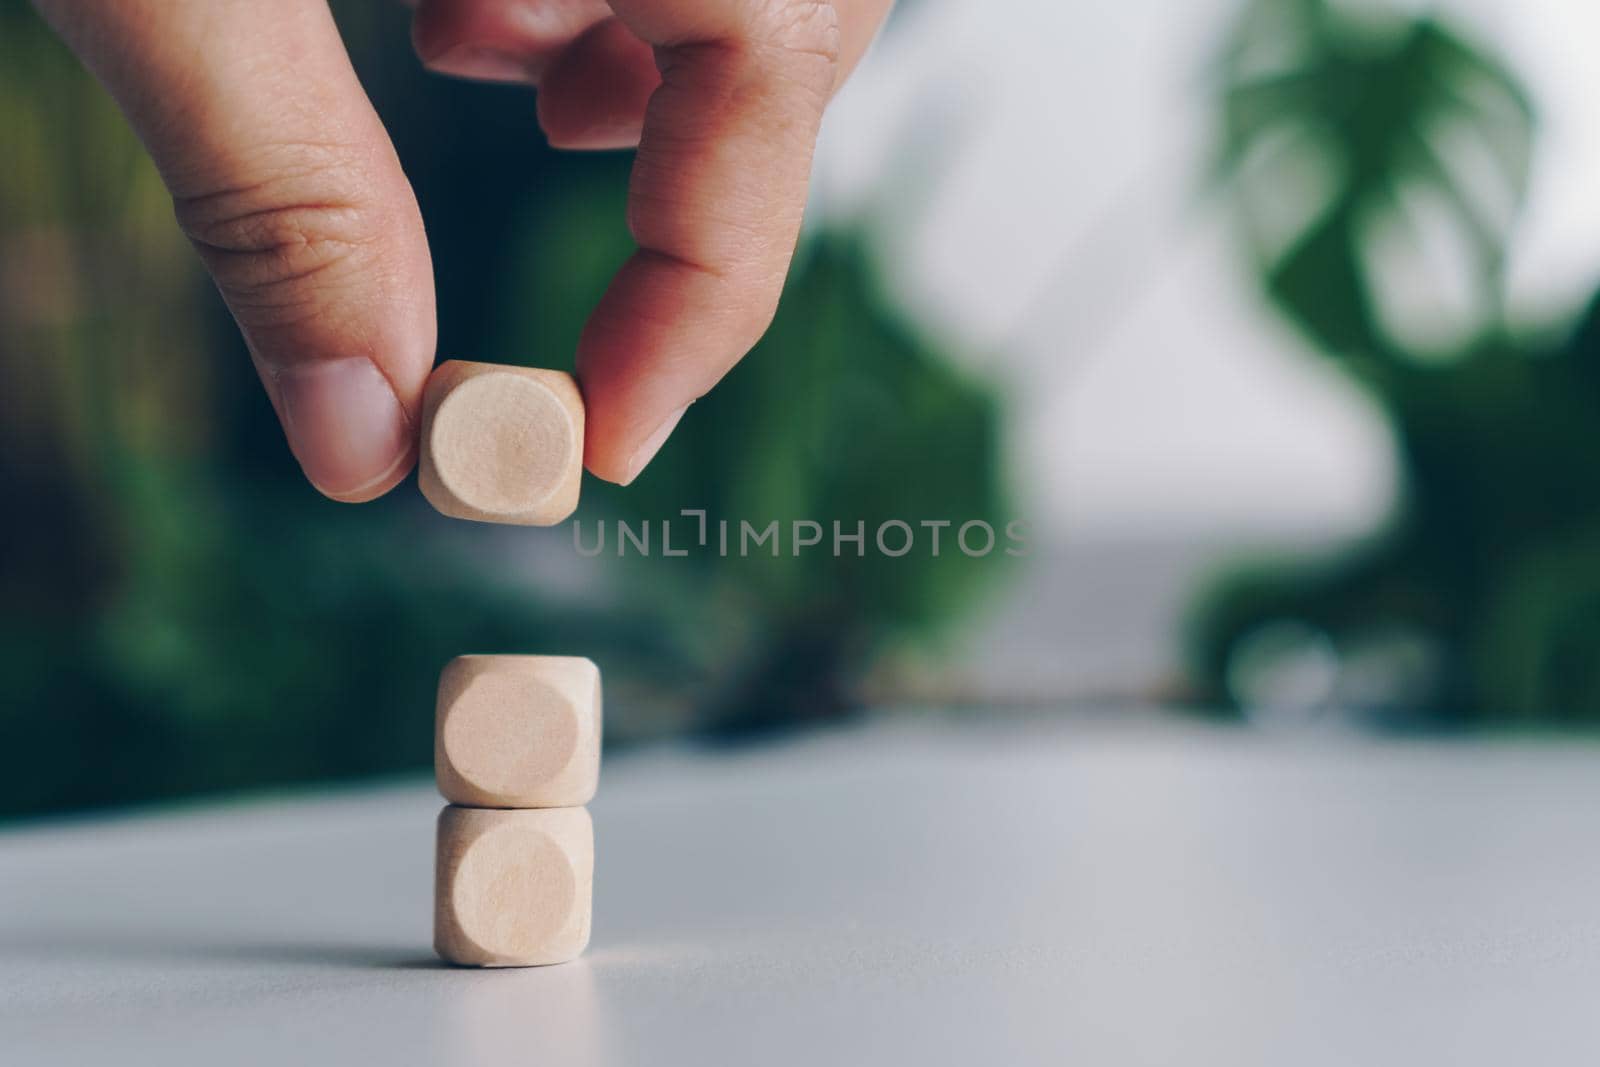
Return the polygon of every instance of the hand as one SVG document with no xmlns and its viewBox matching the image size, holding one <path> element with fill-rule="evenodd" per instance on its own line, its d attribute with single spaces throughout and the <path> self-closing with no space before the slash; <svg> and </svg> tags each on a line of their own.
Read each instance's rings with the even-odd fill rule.
<svg viewBox="0 0 1600 1067">
<path fill-rule="evenodd" d="M 174 199 L 176 211 L 238 323 L 302 470 L 325 495 L 344 501 L 372 500 L 397 484 L 414 465 L 420 399 L 437 342 L 431 262 L 416 202 L 385 132 L 357 82 L 324 0 L 35 0 L 43 14 L 114 95 L 151 153 Z M 797 237 L 819 122 L 827 101 L 869 43 L 891 0 L 422 0 L 415 13 L 414 41 L 426 65 L 444 74 L 539 85 L 538 120 L 552 144 L 573 149 L 638 146 L 627 213 L 639 249 L 619 271 L 583 332 L 576 364 L 587 402 L 586 466 L 597 476 L 626 484 L 649 462 L 689 403 L 704 393 L 757 341 L 771 320 Z"/>
</svg>

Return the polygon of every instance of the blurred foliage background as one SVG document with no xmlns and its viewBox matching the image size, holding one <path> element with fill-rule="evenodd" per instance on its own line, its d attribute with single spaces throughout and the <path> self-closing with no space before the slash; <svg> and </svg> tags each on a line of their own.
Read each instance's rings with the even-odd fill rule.
<svg viewBox="0 0 1600 1067">
<path fill-rule="evenodd" d="M 409 487 L 374 505 L 351 509 L 319 499 L 295 469 L 230 321 L 177 230 L 155 174 L 111 103 L 22 2 L 0 3 L 0 127 L 12 161 L 0 171 L 0 495 L 9 504 L 0 553 L 0 748 L 14 757 L 0 783 L 0 814 L 55 810 L 244 786 L 411 770 L 431 763 L 432 693 L 441 664 L 466 650 L 589 654 L 606 670 L 610 741 L 689 731 L 730 736 L 849 713 L 861 675 L 896 642 L 934 637 L 980 590 L 997 560 L 942 556 L 782 555 L 583 558 L 569 529 L 506 530 L 453 523 L 434 514 Z M 627 493 L 590 481 L 579 520 L 660 524 L 693 507 L 729 519 L 878 521 L 900 515 L 1002 521 L 998 405 L 991 389 L 962 375 L 880 292 L 872 255 L 859 230 L 842 224 L 806 241 L 769 337 L 717 392 L 694 409 L 665 453 Z M 391 131 L 426 217 L 437 273 L 442 354 L 569 368 L 581 322 L 631 247 L 623 212 L 629 157 L 559 155 L 542 146 L 529 94 L 426 77 L 412 56 L 402 7 L 351 3 L 335 8 L 360 74 Z"/>
<path fill-rule="evenodd" d="M 514 531 L 441 519 L 409 487 L 359 509 L 324 502 L 301 479 L 228 317 L 172 221 L 168 197 L 112 104 L 20 0 L 0 0 L 0 329 L 0 748 L 0 815 L 66 810 L 242 787 L 417 770 L 431 761 L 432 690 L 442 662 L 465 650 L 590 654 L 606 671 L 609 742 L 685 734 L 721 738 L 842 717 L 867 700 L 897 700 L 895 664 L 935 658 L 1006 572 L 1006 557 L 810 553 L 662 559 L 579 554 L 570 527 Z M 1503 301 L 1505 248 L 1525 193 L 1536 116 L 1513 70 L 1439 18 L 1372 4 L 1249 0 L 1226 30 L 1212 70 L 1218 151 L 1205 187 L 1228 212 L 1242 257 L 1274 309 L 1367 394 L 1395 431 L 1403 482 L 1399 509 L 1361 544 L 1313 559 L 1251 560 L 1201 590 L 1192 607 L 1183 693 L 1202 709 L 1300 721 L 1338 708 L 1379 726 L 1590 725 L 1600 721 L 1600 473 L 1600 303 L 1581 325 L 1512 326 Z M 1002 394 L 942 335 L 887 294 L 870 213 L 829 217 L 804 240 L 772 332 L 718 390 L 693 408 L 657 462 L 626 492 L 590 480 L 578 517 L 591 543 L 599 521 L 659 524 L 692 507 L 732 521 L 982 519 L 1002 530 L 1023 503 L 1010 491 Z M 335 4 L 350 50 L 418 193 L 435 256 L 442 356 L 567 367 L 586 312 L 631 246 L 621 212 L 630 158 L 555 154 L 542 145 L 528 93 L 427 77 L 414 62 L 398 5 Z M 1058 640 L 1046 617 L 1029 638 L 1049 657 Z"/>
<path fill-rule="evenodd" d="M 1196 672 L 1212 700 L 1304 717 L 1335 706 L 1395 725 L 1580 724 L 1600 723 L 1600 468 L 1591 460 L 1600 446 L 1600 301 L 1571 329 L 1557 322 L 1514 328 L 1505 310 L 1505 251 L 1526 191 L 1536 117 L 1514 71 L 1435 16 L 1318 0 L 1252 0 L 1228 36 L 1216 69 L 1222 134 L 1216 179 L 1270 302 L 1372 396 L 1398 441 L 1403 493 L 1400 510 L 1364 545 L 1326 558 L 1252 565 L 1219 583 L 1197 609 L 1193 648 Z"/>
</svg>

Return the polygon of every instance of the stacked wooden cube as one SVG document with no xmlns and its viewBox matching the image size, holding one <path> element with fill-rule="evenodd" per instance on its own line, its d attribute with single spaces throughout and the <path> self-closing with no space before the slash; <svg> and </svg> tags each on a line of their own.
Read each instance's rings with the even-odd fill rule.
<svg viewBox="0 0 1600 1067">
<path fill-rule="evenodd" d="M 449 803 L 437 821 L 435 949 L 448 962 L 481 966 L 526 966 L 564 962 L 581 954 L 589 940 L 594 849 L 587 804 L 597 787 L 601 739 L 601 684 L 596 664 L 582 657 L 520 655 L 464 655 L 444 667 L 437 694 L 435 760 L 437 787 Z M 560 372 L 451 361 L 437 368 L 426 390 L 419 482 L 430 503 L 446 515 L 483 521 L 546 525 L 565 519 L 577 506 L 583 447 L 583 405 L 574 380 Z"/>
</svg>

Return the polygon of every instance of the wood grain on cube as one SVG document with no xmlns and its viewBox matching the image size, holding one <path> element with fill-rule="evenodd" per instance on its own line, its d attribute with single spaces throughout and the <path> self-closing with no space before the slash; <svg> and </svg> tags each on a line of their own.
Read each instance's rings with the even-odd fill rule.
<svg viewBox="0 0 1600 1067">
<path fill-rule="evenodd" d="M 511 655 L 465 655 L 452 660 L 441 673 L 436 709 L 435 766 L 438 789 L 451 803 L 490 808 L 544 808 L 578 806 L 592 799 L 598 783 L 602 723 L 600 671 L 592 661 L 581 657 Z"/>
<path fill-rule="evenodd" d="M 557 371 L 448 360 L 434 370 L 425 389 L 419 477 L 420 490 L 438 511 L 453 517 L 489 522 L 528 525 L 551 525 L 566 519 L 577 507 L 581 483 L 585 409 L 576 382 L 570 375 Z"/>
<path fill-rule="evenodd" d="M 435 950 L 443 959 L 458 964 L 480 966 L 531 966 L 565 962 L 580 955 L 590 939 L 593 861 L 593 826 L 586 809 L 490 810 L 448 806 L 440 814 L 437 830 L 435 917 Z"/>
</svg>

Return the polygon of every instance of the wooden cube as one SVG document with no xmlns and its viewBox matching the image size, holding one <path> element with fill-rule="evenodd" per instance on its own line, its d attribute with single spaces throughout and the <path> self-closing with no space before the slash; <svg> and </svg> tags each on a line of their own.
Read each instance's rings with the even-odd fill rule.
<svg viewBox="0 0 1600 1067">
<path fill-rule="evenodd" d="M 435 368 L 425 388 L 420 453 L 419 487 L 431 504 L 444 515 L 478 521 L 526 525 L 554 525 L 576 510 L 580 491 L 584 437 L 584 406 L 576 382 L 570 375 L 556 371 L 449 360 Z"/>
<path fill-rule="evenodd" d="M 600 674 L 594 662 L 582 657 L 511 655 L 464 655 L 449 662 L 441 673 L 436 706 L 435 765 L 438 789 L 451 803 L 488 808 L 552 808 L 584 805 L 593 797 L 598 781 L 602 721 Z"/>
<path fill-rule="evenodd" d="M 506 811 L 446 806 L 438 817 L 435 912 L 435 950 L 443 959 L 456 964 L 493 967 L 546 965 L 569 961 L 582 953 L 590 937 L 592 900 L 593 832 L 589 812 L 581 808 Z"/>
</svg>

